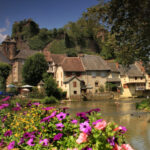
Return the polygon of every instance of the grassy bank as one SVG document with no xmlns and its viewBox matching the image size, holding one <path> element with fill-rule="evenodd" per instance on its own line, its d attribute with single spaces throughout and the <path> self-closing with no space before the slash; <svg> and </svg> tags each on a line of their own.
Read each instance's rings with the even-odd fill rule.
<svg viewBox="0 0 150 150">
<path fill-rule="evenodd" d="M 141 103 L 136 103 L 136 109 L 141 110 L 150 111 L 150 99 L 146 99 L 140 102 Z"/>
</svg>

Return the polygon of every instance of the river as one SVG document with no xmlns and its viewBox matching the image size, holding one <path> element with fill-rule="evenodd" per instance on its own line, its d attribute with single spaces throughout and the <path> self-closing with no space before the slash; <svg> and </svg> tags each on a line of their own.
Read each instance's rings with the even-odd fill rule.
<svg viewBox="0 0 150 150">
<path fill-rule="evenodd" d="M 135 103 L 140 100 L 120 100 L 116 101 L 112 100 L 102 100 L 98 101 L 84 101 L 80 102 L 78 101 L 70 102 L 66 102 L 62 103 L 60 107 L 68 107 L 70 108 L 66 111 L 68 112 L 72 115 L 74 115 L 78 112 L 88 111 L 89 110 L 95 108 L 100 108 L 101 110 L 102 118 L 109 122 L 110 121 L 116 122 L 118 124 L 126 127 L 128 131 L 127 131 L 126 135 L 128 143 L 130 143 L 135 150 L 150 150 L 150 113 L 146 112 L 138 111 L 136 109 Z"/>
</svg>

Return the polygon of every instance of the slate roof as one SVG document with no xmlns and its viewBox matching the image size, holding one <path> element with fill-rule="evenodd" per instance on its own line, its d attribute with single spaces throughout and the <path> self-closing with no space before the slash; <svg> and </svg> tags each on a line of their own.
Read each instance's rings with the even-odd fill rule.
<svg viewBox="0 0 150 150">
<path fill-rule="evenodd" d="M 109 82 L 121 82 L 120 78 L 107 78 L 106 81 Z"/>
<path fill-rule="evenodd" d="M 66 56 L 66 54 L 51 54 L 52 59 L 56 65 L 60 65 Z"/>
<path fill-rule="evenodd" d="M 81 61 L 79 57 L 65 57 L 61 65 L 62 65 L 63 70 L 69 72 L 84 72 L 85 71 Z"/>
<path fill-rule="evenodd" d="M 90 70 L 88 71 L 92 70 L 96 71 L 105 70 L 110 70 L 110 68 L 105 61 L 106 60 L 103 60 L 100 56 L 90 55 L 84 55 L 80 57 L 81 60 L 85 69 L 86 70 Z"/>
<path fill-rule="evenodd" d="M 64 83 L 68 83 L 74 79 L 75 77 L 80 83 L 81 81 L 77 76 L 73 76 L 69 78 L 66 78 L 64 82 Z"/>
<path fill-rule="evenodd" d="M 3 54 L 0 50 L 0 62 L 11 64 L 11 61 L 4 55 Z"/>
<path fill-rule="evenodd" d="M 119 65 L 119 64 L 112 62 L 107 62 L 108 66 L 109 66 L 111 71 L 114 72 L 119 73 L 119 67 L 118 69 Z"/>
<path fill-rule="evenodd" d="M 32 50 L 20 50 L 18 54 L 13 58 L 16 59 L 26 59 L 31 56 L 37 53 L 38 53 L 38 51 Z"/>
<path fill-rule="evenodd" d="M 130 66 L 126 69 L 121 65 L 119 65 L 120 75 L 128 75 L 130 77 L 143 77 L 143 74 L 140 70 L 135 64 L 133 64 L 129 65 Z"/>
</svg>

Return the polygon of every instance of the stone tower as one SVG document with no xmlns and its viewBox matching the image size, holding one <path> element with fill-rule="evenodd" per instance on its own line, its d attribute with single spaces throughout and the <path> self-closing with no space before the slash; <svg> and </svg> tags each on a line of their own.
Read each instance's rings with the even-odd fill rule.
<svg viewBox="0 0 150 150">
<path fill-rule="evenodd" d="M 16 56 L 17 52 L 16 46 L 16 42 L 13 38 L 12 40 L 8 35 L 6 38 L 2 43 L 2 49 L 5 56 L 11 60 Z"/>
</svg>

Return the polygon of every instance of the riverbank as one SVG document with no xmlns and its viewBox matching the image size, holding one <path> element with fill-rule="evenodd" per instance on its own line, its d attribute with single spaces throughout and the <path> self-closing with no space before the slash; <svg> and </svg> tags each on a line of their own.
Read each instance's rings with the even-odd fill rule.
<svg viewBox="0 0 150 150">
<path fill-rule="evenodd" d="M 136 103 L 136 109 L 140 110 L 149 111 L 150 113 L 150 99 L 144 99 L 144 100 L 138 103 Z"/>
</svg>

